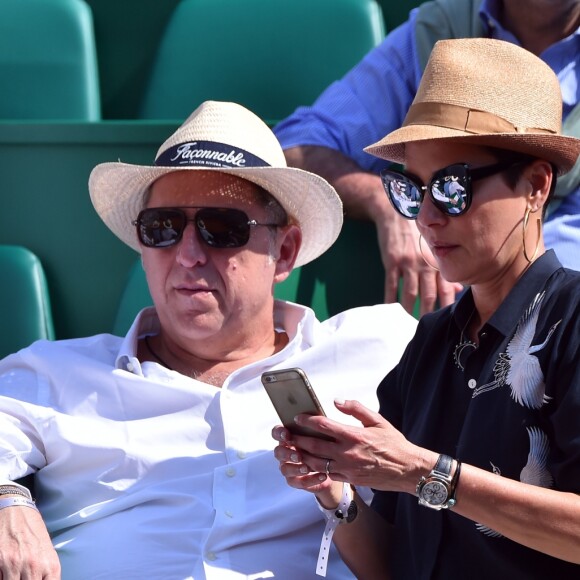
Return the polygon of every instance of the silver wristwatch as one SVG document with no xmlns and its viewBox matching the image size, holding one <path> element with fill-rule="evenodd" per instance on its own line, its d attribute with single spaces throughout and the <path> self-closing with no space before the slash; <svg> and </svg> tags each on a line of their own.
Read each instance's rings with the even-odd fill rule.
<svg viewBox="0 0 580 580">
<path fill-rule="evenodd" d="M 436 510 L 447 509 L 454 506 L 456 502 L 455 495 L 455 490 L 460 470 L 460 464 L 458 461 L 454 476 L 451 475 L 454 460 L 449 456 L 441 454 L 438 459 L 434 467 L 427 476 L 423 476 L 417 485 L 416 492 L 419 499 L 419 504 Z"/>
</svg>

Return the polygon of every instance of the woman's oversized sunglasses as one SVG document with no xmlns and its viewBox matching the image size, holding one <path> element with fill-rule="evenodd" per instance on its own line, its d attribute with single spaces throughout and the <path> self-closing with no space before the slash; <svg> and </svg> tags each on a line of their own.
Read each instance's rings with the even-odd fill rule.
<svg viewBox="0 0 580 580">
<path fill-rule="evenodd" d="M 142 245 L 151 248 L 166 248 L 177 244 L 182 238 L 184 231 L 189 221 L 193 223 L 202 241 L 208 246 L 214 248 L 240 248 L 249 242 L 251 228 L 257 226 L 280 227 L 280 224 L 259 223 L 255 220 L 251 220 L 246 213 L 238 209 L 205 207 L 201 208 L 194 207 L 178 208 L 160 207 L 162 208 L 148 208 L 141 211 L 133 222 L 136 227 L 138 237 Z M 188 217 L 185 209 L 198 209 L 193 217 Z"/>
<path fill-rule="evenodd" d="M 384 170 L 380 174 L 384 188 L 389 199 L 396 211 L 406 219 L 416 220 L 426 192 L 427 191 L 433 204 L 443 213 L 452 217 L 462 215 L 469 209 L 472 199 L 472 182 L 479 180 L 504 171 L 522 161 L 511 160 L 473 169 L 464 163 L 452 164 L 436 172 L 428 184 L 424 186 L 420 179 L 411 174 L 388 169 Z"/>
</svg>

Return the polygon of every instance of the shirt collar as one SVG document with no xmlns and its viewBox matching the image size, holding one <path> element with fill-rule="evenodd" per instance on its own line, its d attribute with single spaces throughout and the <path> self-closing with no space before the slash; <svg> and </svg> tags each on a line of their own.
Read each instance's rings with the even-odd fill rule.
<svg viewBox="0 0 580 580">
<path fill-rule="evenodd" d="M 521 317 L 521 313 L 529 306 L 535 297 L 545 286 L 551 276 L 562 266 L 553 250 L 548 250 L 533 263 L 517 282 L 504 300 L 486 324 L 493 327 L 505 336 L 511 334 Z M 474 309 L 474 303 L 471 289 L 468 289 L 454 307 L 453 318 L 458 329 L 464 329 Z"/>
<path fill-rule="evenodd" d="M 138 342 L 143 336 L 158 334 L 160 330 L 160 324 L 158 316 L 154 307 L 147 307 L 138 314 L 121 344 L 115 363 L 117 369 L 128 371 L 143 377 L 141 364 L 137 357 Z M 300 343 L 310 342 L 309 337 L 313 325 L 317 322 L 313 311 L 309 308 L 296 304 L 276 300 L 274 304 L 274 323 L 276 330 L 286 332 L 289 338 L 289 344 L 281 352 L 296 348 L 296 338 L 301 337 Z"/>
</svg>

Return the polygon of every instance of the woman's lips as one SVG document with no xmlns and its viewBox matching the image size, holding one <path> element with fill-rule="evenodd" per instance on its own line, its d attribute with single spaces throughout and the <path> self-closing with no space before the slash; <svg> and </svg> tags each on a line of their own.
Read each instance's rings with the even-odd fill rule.
<svg viewBox="0 0 580 580">
<path fill-rule="evenodd" d="M 438 258 L 443 258 L 445 257 L 454 250 L 459 247 L 459 245 L 440 242 L 436 242 L 429 245 L 430 248 L 433 255 Z"/>
</svg>

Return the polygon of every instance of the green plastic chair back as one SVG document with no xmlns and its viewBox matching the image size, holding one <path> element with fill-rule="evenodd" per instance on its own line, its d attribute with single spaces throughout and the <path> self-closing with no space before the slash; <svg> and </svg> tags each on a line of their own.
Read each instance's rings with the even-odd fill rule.
<svg viewBox="0 0 580 580">
<path fill-rule="evenodd" d="M 93 121 L 100 119 L 100 105 L 98 76 L 92 17 L 89 6 L 82 0 L 0 0 L 0 76 L 2 83 L 0 94 L 0 119 L 82 120 Z"/>
<path fill-rule="evenodd" d="M 382 9 L 386 30 L 392 30 L 407 20 L 410 12 L 414 8 L 421 4 L 426 0 L 377 0 Z"/>
<path fill-rule="evenodd" d="M 0 245 L 0 269 L 3 283 L 0 287 L 1 320 L 2 328 L 0 334 L 0 358 L 27 346 L 38 339 L 54 339 L 53 323 L 48 290 L 44 271 L 39 259 L 29 249 L 19 246 Z"/>
<path fill-rule="evenodd" d="M 381 7 L 373 0 L 181 0 L 170 19 L 161 42 L 144 98 L 140 117 L 150 119 L 184 119 L 204 100 L 234 101 L 247 107 L 267 122 L 273 124 L 290 114 L 297 106 L 311 104 L 329 84 L 343 75 L 385 37 Z"/>
<path fill-rule="evenodd" d="M 147 283 L 145 273 L 142 267 L 140 256 L 131 267 L 128 274 L 126 284 L 122 293 L 113 327 L 113 334 L 119 336 L 123 336 L 127 333 L 137 314 L 140 310 L 153 304 Z"/>
</svg>

